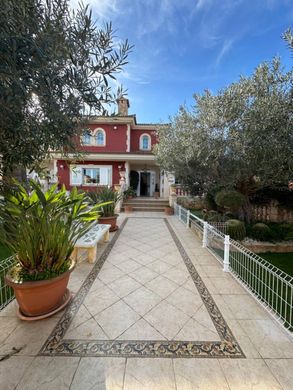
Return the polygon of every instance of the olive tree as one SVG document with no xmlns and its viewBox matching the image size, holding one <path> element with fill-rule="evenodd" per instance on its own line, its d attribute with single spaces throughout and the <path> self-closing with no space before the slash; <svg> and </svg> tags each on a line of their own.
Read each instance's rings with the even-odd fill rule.
<svg viewBox="0 0 293 390">
<path fill-rule="evenodd" d="M 249 197 L 256 189 L 283 183 L 288 183 L 293 170 L 293 129 L 292 71 L 284 72 L 278 59 L 274 59 L 271 63 L 263 63 L 258 66 L 251 77 L 242 77 L 236 82 L 214 95 L 207 91 L 203 94 L 195 94 L 195 105 L 191 112 L 184 111 L 184 116 L 181 110 L 172 121 L 168 131 L 159 131 L 160 143 L 157 149 L 158 159 L 165 169 L 173 171 L 184 183 L 188 185 L 187 176 L 194 183 L 198 182 L 207 191 L 216 186 L 225 189 L 236 189 L 245 196 L 244 206 L 246 218 L 249 219 L 250 209 Z"/>
<path fill-rule="evenodd" d="M 0 10 L 0 157 L 2 161 L 0 174 L 9 175 L 17 166 L 28 167 L 43 159 L 50 150 L 70 151 L 74 149 L 74 140 L 84 126 L 90 115 L 97 114 L 106 114 L 110 104 L 116 100 L 117 93 L 112 90 L 109 83 L 127 62 L 127 58 L 131 48 L 127 40 L 117 46 L 111 23 L 100 27 L 94 22 L 90 9 L 81 4 L 76 11 L 70 9 L 68 0 L 2 0 Z"/>
</svg>

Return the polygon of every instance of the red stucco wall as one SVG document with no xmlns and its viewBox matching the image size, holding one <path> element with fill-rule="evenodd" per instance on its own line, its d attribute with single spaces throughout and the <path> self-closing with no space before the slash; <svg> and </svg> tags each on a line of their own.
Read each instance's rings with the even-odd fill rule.
<svg viewBox="0 0 293 390">
<path fill-rule="evenodd" d="M 58 181 L 60 185 L 64 184 L 67 190 L 71 190 L 72 186 L 70 186 L 70 162 L 63 160 L 57 160 L 57 169 Z M 113 179 L 112 185 L 119 184 L 120 177 L 119 172 L 118 165 L 124 167 L 124 162 L 106 161 L 79 161 L 78 164 L 83 165 L 105 165 L 112 166 L 112 181 Z M 95 191 L 96 187 L 92 186 L 79 186 L 77 187 L 87 191 Z M 63 168 L 60 167 L 63 166 Z"/>
<path fill-rule="evenodd" d="M 109 124 L 104 125 L 96 124 L 86 126 L 92 130 L 97 128 L 101 128 L 105 131 L 106 135 L 106 146 L 87 146 L 89 145 L 84 146 L 80 145 L 80 150 L 88 152 L 100 153 L 111 152 L 126 152 L 127 130 L 127 125 L 115 125 L 118 128 L 114 130 L 114 125 L 109 125 Z"/>
<path fill-rule="evenodd" d="M 155 131 L 149 130 L 140 130 L 134 129 L 136 130 L 131 130 L 131 152 L 135 152 L 140 151 L 139 146 L 139 140 L 141 135 L 144 134 L 149 134 L 151 137 L 152 148 L 157 142 L 157 139 Z"/>
</svg>

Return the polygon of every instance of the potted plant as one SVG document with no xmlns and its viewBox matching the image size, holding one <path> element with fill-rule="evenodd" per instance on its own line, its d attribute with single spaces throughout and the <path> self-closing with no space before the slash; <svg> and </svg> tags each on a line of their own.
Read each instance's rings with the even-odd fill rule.
<svg viewBox="0 0 293 390">
<path fill-rule="evenodd" d="M 127 199 L 131 199 L 136 196 L 136 193 L 134 189 L 130 186 L 131 187 L 127 187 L 129 188 L 123 192 L 123 197 Z"/>
<path fill-rule="evenodd" d="M 67 287 L 70 275 L 75 265 L 70 258 L 75 242 L 91 228 L 96 222 L 99 205 L 90 209 L 84 193 L 78 193 L 75 188 L 69 195 L 64 187 L 58 192 L 56 184 L 44 193 L 38 183 L 31 181 L 28 190 L 15 181 L 13 187 L 6 194 L 0 205 L 0 241 L 6 245 L 15 255 L 16 265 L 6 274 L 6 282 L 13 288 L 19 307 L 21 317 L 34 318 L 46 317 L 56 312 L 60 306 L 64 306 L 65 297 L 70 295 Z"/>
<path fill-rule="evenodd" d="M 118 229 L 117 220 L 118 214 L 115 213 L 115 209 L 117 204 L 122 198 L 122 194 L 116 191 L 110 187 L 102 187 L 97 190 L 97 192 L 91 192 L 88 194 L 93 204 L 102 203 L 104 204 L 102 208 L 102 214 L 99 218 L 99 223 L 106 224 L 111 224 L 110 233 Z"/>
<path fill-rule="evenodd" d="M 166 215 L 173 215 L 174 214 L 174 210 L 173 207 L 167 206 L 164 210 Z"/>
</svg>

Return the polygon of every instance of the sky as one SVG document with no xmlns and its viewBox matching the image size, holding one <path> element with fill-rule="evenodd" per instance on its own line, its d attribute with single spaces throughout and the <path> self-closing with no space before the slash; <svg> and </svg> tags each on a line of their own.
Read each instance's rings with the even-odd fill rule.
<svg viewBox="0 0 293 390">
<path fill-rule="evenodd" d="M 129 114 L 136 114 L 138 123 L 161 123 L 168 122 L 170 117 L 176 114 L 181 104 L 191 107 L 194 103 L 193 95 L 208 89 L 213 93 L 235 81 L 242 75 L 251 75 L 257 65 L 264 61 L 269 61 L 275 56 L 279 56 L 286 70 L 292 68 L 293 58 L 281 36 L 288 27 L 293 27 L 293 0 L 87 0 L 83 1 L 92 8 L 94 17 L 99 25 L 108 21 L 112 22 L 117 41 L 127 39 L 134 47 L 128 59 L 129 62 L 117 76 L 117 82 L 123 85 L 127 91 L 130 104 Z M 76 7 L 78 0 L 71 0 L 72 7 Z"/>
</svg>

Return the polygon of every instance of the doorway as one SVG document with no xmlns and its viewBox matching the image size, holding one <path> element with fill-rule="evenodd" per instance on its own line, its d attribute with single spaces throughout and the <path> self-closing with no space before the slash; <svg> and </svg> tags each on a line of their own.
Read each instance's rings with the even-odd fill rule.
<svg viewBox="0 0 293 390">
<path fill-rule="evenodd" d="M 146 196 L 146 197 L 150 196 L 150 190 L 151 176 L 150 172 L 140 172 L 140 180 L 139 187 L 140 191 L 140 196 Z"/>
</svg>

